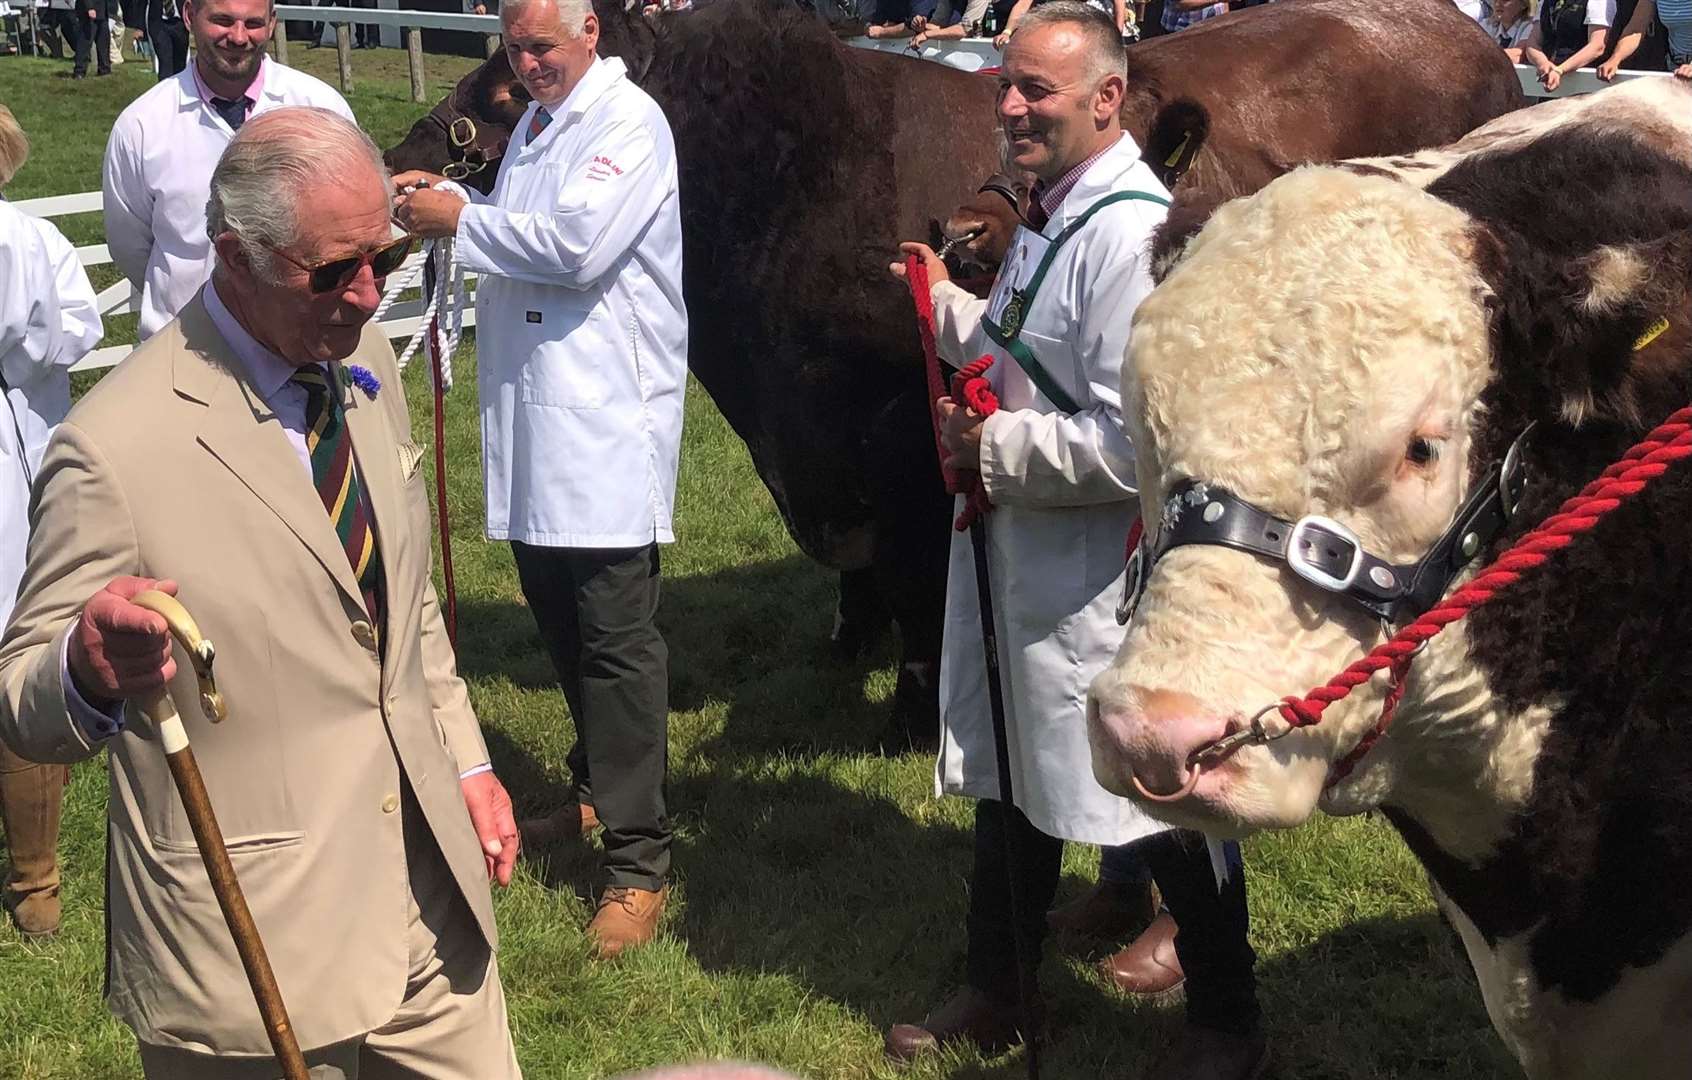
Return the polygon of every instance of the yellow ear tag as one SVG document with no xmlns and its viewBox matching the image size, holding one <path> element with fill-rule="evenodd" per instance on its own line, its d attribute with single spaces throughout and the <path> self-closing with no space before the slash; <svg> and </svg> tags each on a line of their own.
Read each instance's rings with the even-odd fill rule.
<svg viewBox="0 0 1692 1080">
<path fill-rule="evenodd" d="M 1659 317 L 1637 338 L 1632 347 L 1632 351 L 1639 352 L 1670 328 L 1670 321 L 1665 317 Z"/>
<path fill-rule="evenodd" d="M 1166 168 L 1173 168 L 1179 161 L 1191 140 L 1192 132 L 1189 130 L 1184 136 L 1182 141 L 1165 161 Z"/>
</svg>

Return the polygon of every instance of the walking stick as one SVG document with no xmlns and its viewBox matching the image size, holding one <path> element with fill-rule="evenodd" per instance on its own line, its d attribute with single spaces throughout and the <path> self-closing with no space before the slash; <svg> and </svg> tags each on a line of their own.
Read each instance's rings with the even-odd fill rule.
<svg viewBox="0 0 1692 1080">
<path fill-rule="evenodd" d="M 156 729 L 217 900 L 233 938 L 285 1080 L 309 1080 L 309 1074 L 267 956 L 231 862 L 184 725 L 167 690 L 163 689 L 140 706 Z M 176 598 L 153 589 L 137 594 L 131 601 L 162 616 L 191 661 L 199 684 L 201 709 L 214 724 L 226 718 L 227 710 L 212 675 L 213 647 L 201 634 L 191 615 Z"/>
<path fill-rule="evenodd" d="M 1020 886 L 1024 879 L 1022 849 L 1010 816 L 1018 812 L 1014 803 L 1007 730 L 988 557 L 984 512 L 990 508 L 977 473 L 973 485 L 945 467 L 936 404 L 946 392 L 935 342 L 932 302 L 925 265 L 916 255 L 906 259 L 907 279 L 918 314 L 919 334 L 924 350 L 931 409 L 943 477 L 949 493 L 966 495 L 965 507 L 953 527 L 968 528 L 972 546 L 1000 800 L 1005 816 L 1003 843 L 1008 882 L 1017 986 L 1029 1080 L 1040 1080 L 1040 1039 L 1034 1007 L 1036 962 L 1029 962 Z M 993 360 L 985 356 L 964 368 L 954 380 L 953 399 L 962 403 L 966 399 L 983 414 L 996 410 L 997 402 L 982 377 Z"/>
</svg>

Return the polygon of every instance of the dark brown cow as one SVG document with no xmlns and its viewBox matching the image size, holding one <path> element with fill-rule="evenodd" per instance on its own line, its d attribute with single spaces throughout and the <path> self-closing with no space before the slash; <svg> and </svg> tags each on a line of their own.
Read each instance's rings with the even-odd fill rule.
<svg viewBox="0 0 1692 1080">
<path fill-rule="evenodd" d="M 1445 144 L 1524 103 L 1518 77 L 1494 41 L 1448 0 L 1406 0 L 1388 5 L 1347 0 L 1284 0 L 1209 20 L 1178 33 L 1150 39 L 1128 49 L 1128 86 L 1121 120 L 1175 196 L 1170 233 L 1185 236 L 1222 201 L 1254 192 L 1298 164 L 1404 153 L 1408 149 Z M 987 230 L 968 246 L 979 265 L 996 267 L 1016 222 L 1001 197 L 986 194 L 962 207 L 945 225 L 950 237 Z"/>
<path fill-rule="evenodd" d="M 684 239 L 684 288 L 690 321 L 689 365 L 746 445 L 791 534 L 809 557 L 857 577 L 852 599 L 886 608 L 860 619 L 897 618 L 905 645 L 896 718 L 932 732 L 949 514 L 928 425 L 918 338 L 907 292 L 885 270 L 899 240 L 930 235 L 936 211 L 957 205 L 996 166 L 992 81 L 937 65 L 846 47 L 819 16 L 792 6 L 757 0 L 721 0 L 693 13 L 651 21 L 625 15 L 619 2 L 598 2 L 601 55 L 618 56 L 665 111 L 676 137 Z M 501 55 L 471 75 L 443 108 L 473 113 L 478 146 L 494 147 L 509 136 L 514 117 L 476 106 L 514 78 Z M 386 156 L 391 167 L 439 170 L 460 155 L 447 141 L 450 116 L 424 119 Z M 491 188 L 493 168 L 469 178 Z"/>
<path fill-rule="evenodd" d="M 938 481 L 910 299 L 884 269 L 899 240 L 930 236 L 935 212 L 958 205 L 998 165 L 994 80 L 905 57 L 849 48 L 820 17 L 774 0 L 720 0 L 694 12 L 647 21 L 600 0 L 601 54 L 624 58 L 631 75 L 662 105 L 675 133 L 680 174 L 691 368 L 742 439 L 797 544 L 818 562 L 872 580 L 903 633 L 904 653 L 896 718 L 931 732 L 950 513 Z M 1464 29 L 1446 0 L 1401 0 L 1386 19 L 1366 0 L 1289 0 L 1137 49 L 1172 58 L 1136 81 L 1137 110 L 1153 117 L 1150 145 L 1174 147 L 1197 120 L 1188 99 L 1215 110 L 1209 137 L 1187 142 L 1192 176 L 1240 176 L 1217 191 L 1249 190 L 1292 162 L 1315 156 L 1401 152 L 1450 139 L 1518 101 L 1513 75 L 1496 52 L 1468 52 Z M 522 96 L 502 55 L 484 65 L 387 155 L 390 167 L 438 170 L 466 154 L 449 143 L 449 128 L 460 114 L 475 120 L 471 167 L 503 146 Z M 494 178 L 492 166 L 469 177 L 486 190 Z M 1451 68 L 1429 69 L 1428 56 L 1453 56 Z M 1182 39 L 1209 45 L 1185 52 Z"/>
</svg>

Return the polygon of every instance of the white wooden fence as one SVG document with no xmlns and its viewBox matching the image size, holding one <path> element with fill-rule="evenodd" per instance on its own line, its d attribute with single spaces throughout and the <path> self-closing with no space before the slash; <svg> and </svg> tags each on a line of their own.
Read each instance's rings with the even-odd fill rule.
<svg viewBox="0 0 1692 1080">
<path fill-rule="evenodd" d="M 348 23 L 357 22 L 376 23 L 386 27 L 462 29 L 485 33 L 498 30 L 498 16 L 372 9 L 322 8 L 277 4 L 278 19 L 306 19 L 336 23 L 343 66 L 347 56 L 346 46 Z M 909 53 L 972 73 L 998 64 L 1000 54 L 989 39 L 957 39 L 927 44 L 920 50 L 910 50 L 909 39 L 872 39 L 863 37 L 850 40 L 852 45 L 886 52 Z M 101 210 L 101 193 L 93 192 L 20 201 L 14 205 L 25 212 L 48 218 Z M 1531 97 L 1560 97 L 1596 91 L 1609 85 L 1598 80 L 1590 68 L 1567 73 L 1555 95 L 1544 92 L 1532 67 L 1516 65 L 1524 92 Z M 381 324 L 390 338 L 409 337 L 418 327 L 425 300 L 418 296 L 395 304 Z M 119 281 L 98 293 L 101 317 L 134 312 L 137 299 L 127 281 Z M 73 370 L 107 367 L 119 362 L 134 347 L 128 344 L 103 346 L 82 359 Z M 112 263 L 106 244 L 78 247 L 78 256 L 85 268 Z M 1669 77 L 1665 72 L 1620 72 L 1617 82 L 1635 78 Z M 464 326 L 474 326 L 474 310 L 464 311 Z M 415 253 L 404 267 L 408 272 L 421 257 Z M 413 65 L 414 86 L 420 77 L 420 67 Z M 419 55 L 415 36 L 410 42 L 414 56 Z"/>
<path fill-rule="evenodd" d="M 102 209 L 102 197 L 100 191 L 17 201 L 13 205 L 23 212 L 50 219 L 79 213 L 98 212 Z M 389 310 L 380 325 L 390 338 L 409 338 L 419 328 L 425 300 L 413 289 Z M 102 318 L 138 311 L 138 297 L 127 280 L 121 280 L 99 292 L 97 302 Z M 109 367 L 123 359 L 135 347 L 129 344 L 103 346 L 91 352 L 75 365 L 72 371 Z M 84 267 L 107 265 L 112 261 L 106 244 L 77 247 L 78 259 Z M 421 260 L 420 253 L 414 253 L 395 276 L 395 280 L 402 280 Z M 463 325 L 473 326 L 475 321 L 474 309 L 468 305 L 463 313 Z M 475 280 L 475 274 L 467 274 L 467 283 Z"/>
</svg>

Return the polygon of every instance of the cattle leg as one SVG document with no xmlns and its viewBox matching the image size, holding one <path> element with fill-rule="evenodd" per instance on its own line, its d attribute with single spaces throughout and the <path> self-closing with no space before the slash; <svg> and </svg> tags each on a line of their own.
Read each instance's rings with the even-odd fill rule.
<svg viewBox="0 0 1692 1080">
<path fill-rule="evenodd" d="M 843 659 L 850 660 L 858 657 L 874 644 L 891 624 L 891 614 L 883 598 L 874 567 L 844 571 L 839 574 L 839 596 L 831 639 L 839 656 Z"/>
<path fill-rule="evenodd" d="M 877 547 L 873 568 L 883 598 L 901 632 L 900 665 L 891 721 L 883 742 L 891 748 L 906 743 L 925 748 L 936 745 L 938 737 L 938 676 L 951 528 L 952 499 L 945 493 L 940 476 L 926 394 L 914 370 L 911 388 L 885 405 L 868 429 L 866 451 L 867 477 L 876 529 Z"/>
</svg>

